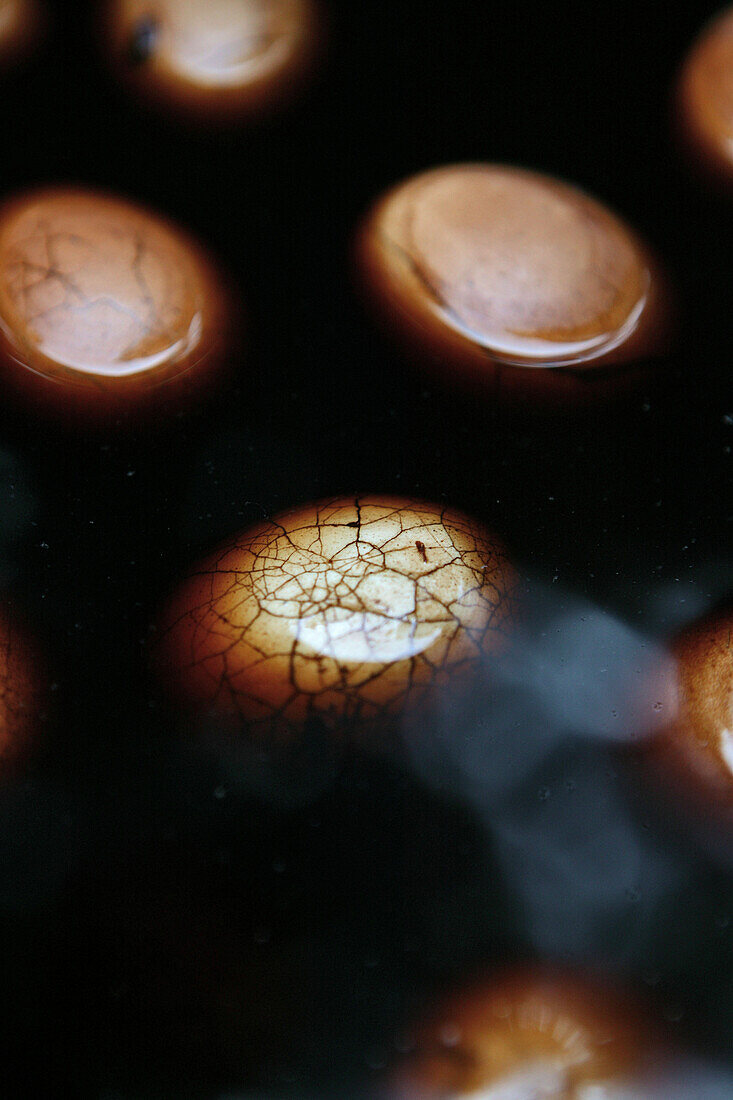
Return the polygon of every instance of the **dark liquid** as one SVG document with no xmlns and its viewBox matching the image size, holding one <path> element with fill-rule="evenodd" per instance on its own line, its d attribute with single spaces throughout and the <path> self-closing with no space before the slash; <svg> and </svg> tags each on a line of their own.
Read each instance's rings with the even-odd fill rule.
<svg viewBox="0 0 733 1100">
<path fill-rule="evenodd" d="M 615 615 L 640 639 L 658 640 L 731 589 L 731 394 L 733 209 L 691 179 L 669 135 L 669 99 L 677 65 L 713 5 L 555 3 L 512 9 L 459 0 L 423 8 L 397 0 L 388 6 L 331 3 L 330 48 L 315 82 L 284 113 L 261 125 L 228 131 L 189 129 L 136 107 L 112 83 L 95 53 L 90 12 L 62 5 L 41 54 L 2 86 L 6 134 L 3 191 L 66 181 L 111 189 L 160 210 L 196 234 L 241 282 L 249 344 L 232 386 L 184 417 L 90 434 L 7 412 L 1 419 L 0 566 L 54 662 L 59 723 L 27 782 L 0 791 L 0 917 L 8 969 L 3 1026 L 30 1091 L 50 1073 L 75 1096 L 207 1096 L 260 1083 L 270 1094 L 351 1096 L 375 1083 L 405 1022 L 437 991 L 500 963 L 531 959 L 589 963 L 652 995 L 653 1012 L 679 1042 L 730 1059 L 733 888 L 724 860 L 648 792 L 648 778 L 614 749 L 601 668 L 587 660 L 557 674 L 560 699 L 580 701 L 548 723 L 546 708 L 521 684 L 426 733 L 452 763 L 416 752 L 416 764 L 332 759 L 317 737 L 298 769 L 253 785 L 220 762 L 188 760 L 171 717 L 148 682 L 143 646 L 158 603 L 183 568 L 222 538 L 292 503 L 358 490 L 445 500 L 487 522 L 530 576 L 537 621 L 577 626 L 576 656 L 592 642 L 618 656 L 628 638 L 605 628 Z M 678 286 L 683 312 L 678 348 L 668 361 L 669 388 L 642 396 L 622 412 L 533 422 L 445 393 L 413 371 L 362 310 L 348 280 L 350 242 L 357 220 L 384 188 L 431 165 L 481 159 L 518 164 L 577 183 L 617 211 L 654 245 Z M 578 875 L 557 870 L 563 852 Z"/>
</svg>

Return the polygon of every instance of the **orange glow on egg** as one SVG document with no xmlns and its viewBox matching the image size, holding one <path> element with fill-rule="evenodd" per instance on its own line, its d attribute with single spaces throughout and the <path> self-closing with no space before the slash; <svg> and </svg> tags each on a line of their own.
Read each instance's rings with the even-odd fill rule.
<svg viewBox="0 0 733 1100">
<path fill-rule="evenodd" d="M 681 631 L 673 641 L 671 648 L 676 664 L 677 707 L 675 717 L 655 740 L 650 750 L 653 758 L 661 767 L 675 789 L 706 817 L 723 818 L 733 825 L 733 611 L 729 607 L 715 610 Z"/>
<path fill-rule="evenodd" d="M 94 412 L 146 404 L 155 398 L 197 389 L 222 365 L 232 321 L 221 279 L 197 245 L 167 221 L 131 203 L 109 195 L 77 189 L 55 188 L 23 195 L 6 203 L 0 210 L 0 369 L 14 388 L 66 413 L 75 411 Z"/>
<path fill-rule="evenodd" d="M 331 730 L 381 731 L 409 710 L 428 705 L 435 692 L 457 691 L 481 671 L 484 662 L 504 645 L 516 611 L 517 576 L 500 543 L 475 521 L 455 510 L 408 499 L 367 496 L 329 500 L 290 510 L 233 538 L 193 570 L 176 592 L 163 617 L 156 654 L 157 665 L 176 698 L 207 714 L 230 718 L 257 737 L 285 743 L 313 719 Z"/>
<path fill-rule="evenodd" d="M 682 68 L 677 89 L 678 120 L 682 129 L 682 134 L 698 164 L 729 189 L 733 183 L 733 8 L 728 8 L 712 20 L 702 32 L 690 50 Z"/>
<path fill-rule="evenodd" d="M 637 364 L 656 357 L 665 347 L 668 325 L 668 292 L 657 264 L 635 233 L 599 202 L 564 182 L 515 167 L 475 163 L 434 168 L 399 184 L 377 202 L 361 227 L 357 242 L 357 264 L 363 287 L 381 319 L 434 373 L 461 380 L 501 398 L 504 393 L 581 402 L 632 382 Z"/>
<path fill-rule="evenodd" d="M 314 0 L 111 0 L 106 10 L 105 39 L 123 81 L 147 101 L 172 109 L 185 118 L 215 120 L 258 114 L 287 98 L 300 84 L 311 67 L 320 37 L 320 21 Z"/>
<path fill-rule="evenodd" d="M 472 1097 L 482 1100 L 579 1100 L 591 1096 L 603 1100 L 606 1083 L 623 1081 L 640 1063 L 644 1038 L 637 1014 L 612 990 L 572 976 L 522 970 L 493 980 L 445 1000 L 414 1032 L 414 1049 L 395 1079 L 389 1096 L 395 1100 Z"/>
<path fill-rule="evenodd" d="M 26 54 L 41 30 L 44 20 L 44 12 L 39 0 L 0 0 L 0 66 L 8 66 Z"/>
<path fill-rule="evenodd" d="M 39 667 L 39 657 L 34 647 L 16 621 L 4 613 L 0 618 L 0 780 L 11 775 L 33 746 L 44 711 L 46 702 Z"/>
</svg>

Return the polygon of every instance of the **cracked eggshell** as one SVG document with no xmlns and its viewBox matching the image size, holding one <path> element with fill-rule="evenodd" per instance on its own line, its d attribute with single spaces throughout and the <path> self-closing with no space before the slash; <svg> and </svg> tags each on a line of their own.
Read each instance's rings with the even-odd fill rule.
<svg viewBox="0 0 733 1100">
<path fill-rule="evenodd" d="M 696 163 L 730 192 L 733 182 L 733 8 L 728 8 L 713 19 L 702 32 L 690 50 L 683 64 L 678 81 L 676 101 L 678 122 L 683 140 L 688 147 Z"/>
<path fill-rule="evenodd" d="M 708 820 L 733 826 L 733 613 L 729 606 L 716 609 L 680 632 L 672 642 L 671 650 L 676 666 L 677 705 L 674 719 L 656 738 L 650 750 L 651 759 L 688 806 Z"/>
<path fill-rule="evenodd" d="M 228 719 L 261 742 L 286 744 L 313 723 L 330 731 L 364 733 L 371 745 L 409 711 L 428 706 L 433 695 L 462 690 L 504 644 L 516 613 L 517 577 L 502 546 L 479 523 L 452 509 L 401 498 L 369 496 L 333 499 L 292 509 L 228 541 L 192 571 L 178 588 L 162 616 L 155 656 L 156 665 L 174 698 L 219 721 Z"/>
<path fill-rule="evenodd" d="M 76 188 L 51 188 L 13 198 L 0 207 L 0 367 L 4 379 L 24 395 L 66 415 L 76 412 L 96 414 L 144 405 L 200 392 L 222 365 L 233 330 L 232 306 L 219 274 L 197 244 L 167 220 L 125 200 L 110 195 Z"/>
<path fill-rule="evenodd" d="M 412 1100 L 429 1097 L 495 1097 L 502 1100 L 535 1097 L 550 1100 L 576 1100 L 608 1081 L 618 1082 L 638 1068 L 647 1036 L 640 1015 L 614 990 L 584 977 L 541 970 L 519 970 L 499 976 L 447 998 L 408 1034 L 410 1053 L 388 1089 L 389 1100 Z"/>
<path fill-rule="evenodd" d="M 617 216 L 577 188 L 543 175 L 513 167 L 476 163 L 435 168 L 402 182 L 377 202 L 359 229 L 356 248 L 357 277 L 379 317 L 437 376 L 462 381 L 497 399 L 509 396 L 582 403 L 624 388 L 647 373 L 638 366 L 663 351 L 668 327 L 668 293 L 661 272 L 645 245 Z"/>
<path fill-rule="evenodd" d="M 321 39 L 321 22 L 314 0 L 111 0 L 105 9 L 104 41 L 122 80 L 146 100 L 176 111 L 185 118 L 207 120 L 224 119 L 258 114 L 281 102 L 296 90 L 312 66 Z"/>
</svg>

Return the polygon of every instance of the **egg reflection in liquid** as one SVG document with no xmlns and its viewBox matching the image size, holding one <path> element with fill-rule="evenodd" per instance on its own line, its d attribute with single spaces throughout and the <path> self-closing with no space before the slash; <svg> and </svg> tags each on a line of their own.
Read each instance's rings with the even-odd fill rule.
<svg viewBox="0 0 733 1100">
<path fill-rule="evenodd" d="M 124 80 L 149 100 L 175 109 L 188 118 L 220 118 L 257 113 L 281 101 L 299 84 L 312 63 L 319 36 L 319 22 L 313 0 L 112 0 L 106 11 L 106 38 Z"/>
<path fill-rule="evenodd" d="M 459 691 L 479 673 L 486 658 L 502 648 L 514 618 L 517 578 L 500 544 L 477 522 L 454 510 L 407 499 L 369 496 L 328 500 L 290 510 L 233 538 L 194 570 L 176 591 L 163 617 L 155 660 L 174 696 L 220 722 L 228 720 L 267 744 L 286 744 L 309 727 L 362 735 L 373 744 L 407 713 L 428 707 L 433 692 Z"/>
<path fill-rule="evenodd" d="M 487 982 L 445 1002 L 409 1036 L 415 1047 L 387 1092 L 390 1100 L 472 1097 L 480 1100 L 607 1100 L 613 1086 L 635 1071 L 642 1058 L 643 1031 L 637 1016 L 618 995 L 601 985 L 571 976 L 519 971 Z"/>
<path fill-rule="evenodd" d="M 429 170 L 398 185 L 374 206 L 357 237 L 357 264 L 365 292 L 387 324 L 440 374 L 456 375 L 498 397 L 505 391 L 530 397 L 582 401 L 625 386 L 637 375 L 634 366 L 659 354 L 665 346 L 668 326 L 668 293 L 657 263 L 633 232 L 601 204 L 570 185 L 523 169 L 470 162 Z"/>
<path fill-rule="evenodd" d="M 220 277 L 198 247 L 180 231 L 161 218 L 119 198 L 91 191 L 57 188 L 31 193 L 8 201 L 0 211 L 0 362 L 4 375 L 14 387 L 63 412 L 94 412 L 146 404 L 155 396 L 168 396 L 199 388 L 222 363 L 231 324 L 230 311 Z"/>
</svg>

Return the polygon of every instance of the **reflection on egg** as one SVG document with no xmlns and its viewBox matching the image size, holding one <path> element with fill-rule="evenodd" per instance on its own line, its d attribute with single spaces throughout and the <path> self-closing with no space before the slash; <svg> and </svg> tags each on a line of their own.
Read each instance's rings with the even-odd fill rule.
<svg viewBox="0 0 733 1100">
<path fill-rule="evenodd" d="M 463 164 L 429 170 L 398 185 L 377 203 L 362 226 L 357 243 L 357 261 L 367 295 L 377 307 L 380 317 L 442 374 L 456 374 L 501 396 L 504 390 L 541 397 L 586 398 L 608 387 L 629 383 L 631 366 L 662 351 L 666 333 L 667 293 L 655 262 L 636 235 L 601 204 L 569 185 L 529 171 L 487 164 Z"/>
<path fill-rule="evenodd" d="M 66 413 L 74 411 L 94 412 L 149 402 L 155 394 L 169 396 L 199 387 L 222 362 L 230 323 L 222 282 L 205 256 L 182 232 L 157 216 L 119 198 L 88 191 L 56 188 L 27 194 L 8 201 L 0 212 L 0 375 L 17 388 Z"/>
<path fill-rule="evenodd" d="M 301 81 L 312 62 L 319 35 L 317 14 L 312 0 L 110 0 L 106 14 L 106 39 L 124 81 L 153 102 L 176 109 L 187 117 L 214 118 L 256 113 L 284 99 Z"/>
<path fill-rule="evenodd" d="M 733 9 L 727 9 L 707 26 L 690 51 L 684 63 L 678 85 L 678 111 L 684 137 L 699 164 L 728 186 L 733 182 Z"/>
<path fill-rule="evenodd" d="M 618 1081 L 634 1070 L 641 1060 L 643 1032 L 636 1014 L 611 989 L 576 977 L 535 971 L 519 972 L 493 979 L 444 1001 L 409 1037 L 415 1044 L 401 1071 L 396 1076 L 388 1095 L 395 1100 L 415 1100 L 430 1097 L 455 1098 L 473 1096 L 488 1100 L 580 1100 L 585 1097 L 605 1097 L 604 1082 Z"/>
<path fill-rule="evenodd" d="M 5 613 L 0 616 L 0 780 L 9 777 L 26 756 L 36 737 L 45 709 L 45 697 L 39 667 L 39 657 L 23 630 L 13 618 Z"/>
<path fill-rule="evenodd" d="M 384 731 L 398 717 L 428 703 L 433 692 L 458 691 L 478 673 L 487 657 L 502 647 L 514 617 L 517 577 L 499 543 L 477 522 L 454 510 L 407 499 L 369 496 L 337 499 L 294 508 L 231 539 L 192 571 L 171 600 L 161 624 L 156 663 L 176 695 L 208 714 L 233 717 L 238 726 L 272 743 L 286 742 L 310 721 L 332 730 Z"/>
<path fill-rule="evenodd" d="M 715 610 L 679 633 L 672 643 L 672 654 L 676 662 L 677 709 L 675 719 L 656 740 L 651 752 L 677 790 L 690 797 L 691 805 L 695 805 L 708 817 L 719 818 L 723 814 L 733 824 L 733 647 L 731 643 L 733 612 L 729 607 Z"/>
</svg>

